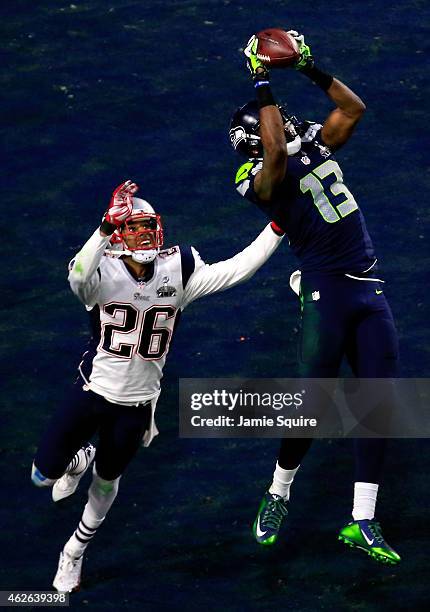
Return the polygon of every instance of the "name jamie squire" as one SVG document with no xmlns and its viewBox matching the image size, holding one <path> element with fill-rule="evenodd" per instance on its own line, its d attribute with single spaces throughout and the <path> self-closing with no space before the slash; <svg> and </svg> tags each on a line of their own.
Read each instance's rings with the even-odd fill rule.
<svg viewBox="0 0 430 612">
<path fill-rule="evenodd" d="M 295 418 L 286 418 L 279 414 L 275 419 L 265 416 L 258 418 L 247 418 L 239 415 L 239 419 L 236 424 L 236 418 L 222 415 L 212 418 L 201 417 L 200 415 L 193 415 L 191 418 L 191 425 L 195 427 L 271 427 L 275 426 L 292 428 L 293 427 L 317 427 L 317 419 L 313 418 L 306 418 L 302 416 Z"/>
</svg>

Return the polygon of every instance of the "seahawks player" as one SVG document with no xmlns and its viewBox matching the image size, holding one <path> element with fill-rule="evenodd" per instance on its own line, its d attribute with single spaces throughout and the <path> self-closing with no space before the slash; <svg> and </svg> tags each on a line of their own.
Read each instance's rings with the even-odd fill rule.
<svg viewBox="0 0 430 612">
<path fill-rule="evenodd" d="M 32 481 L 38 486 L 53 486 L 53 500 L 58 501 L 74 493 L 79 481 L 94 459 L 93 478 L 88 494 L 88 500 L 78 526 L 60 554 L 58 569 L 53 585 L 58 591 L 69 592 L 79 588 L 83 553 L 103 521 L 117 494 L 120 477 L 142 443 L 147 447 L 157 432 L 154 417 L 163 369 L 172 337 L 183 309 L 196 299 L 234 286 L 250 278 L 277 248 L 282 239 L 279 228 L 267 226 L 251 245 L 230 259 L 210 265 L 204 263 L 194 247 L 176 246 L 163 250 L 163 229 L 161 219 L 148 202 L 133 196 L 139 187 L 128 180 L 115 190 L 108 210 L 102 223 L 71 262 L 69 277 L 71 289 L 89 311 L 93 330 L 92 339 L 79 367 L 80 376 L 66 403 L 55 415 L 39 446 L 32 468 Z M 97 450 L 87 442 L 97 431 L 99 438 Z"/>
<path fill-rule="evenodd" d="M 383 282 L 378 276 L 375 253 L 362 213 L 354 197 L 343 181 L 343 175 L 334 153 L 348 141 L 365 110 L 363 101 L 339 80 L 321 70 L 316 66 L 302 35 L 290 30 L 298 43 L 301 55 L 295 67 L 326 93 L 335 106 L 323 124 L 298 120 L 276 105 L 270 87 L 268 69 L 257 59 L 258 39 L 253 35 L 244 51 L 255 87 L 256 99 L 237 110 L 232 119 L 230 137 L 234 148 L 249 157 L 236 174 L 236 187 L 240 194 L 254 203 L 286 233 L 292 250 L 300 262 L 301 335 L 298 350 L 300 376 L 312 378 L 337 378 L 342 358 L 345 354 L 356 377 L 388 378 L 397 376 L 398 349 L 396 332 L 391 312 L 383 292 Z M 395 564 L 401 558 L 385 541 L 374 515 L 385 445 L 384 439 L 354 439 L 355 477 L 352 521 L 339 532 L 339 540 L 364 550 L 378 561 Z M 272 483 L 262 500 L 252 529 L 259 544 L 271 545 L 276 542 L 282 520 L 286 516 L 291 484 L 302 460 L 311 443 L 311 439 L 290 439 L 282 441 Z"/>
</svg>

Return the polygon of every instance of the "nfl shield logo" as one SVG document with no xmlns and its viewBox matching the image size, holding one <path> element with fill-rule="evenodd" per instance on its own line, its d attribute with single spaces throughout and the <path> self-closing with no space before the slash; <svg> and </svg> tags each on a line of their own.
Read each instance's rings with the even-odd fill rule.
<svg viewBox="0 0 430 612">
<path fill-rule="evenodd" d="M 315 301 L 319 300 L 320 299 L 320 295 L 319 291 L 316 291 L 312 292 L 312 300 Z"/>
</svg>

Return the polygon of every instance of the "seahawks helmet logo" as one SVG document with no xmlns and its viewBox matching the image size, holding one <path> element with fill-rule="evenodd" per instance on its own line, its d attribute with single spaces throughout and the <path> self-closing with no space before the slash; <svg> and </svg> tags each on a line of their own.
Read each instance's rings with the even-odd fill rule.
<svg viewBox="0 0 430 612">
<path fill-rule="evenodd" d="M 242 141 L 246 141 L 246 134 L 245 130 L 242 126 L 238 126 L 236 127 L 231 129 L 229 133 L 231 142 L 235 150 L 237 148 L 238 144 Z"/>
<path fill-rule="evenodd" d="M 245 129 L 241 125 L 231 129 L 229 133 L 231 142 L 235 150 L 242 141 L 248 144 L 251 148 L 259 146 L 260 136 L 253 134 L 246 133 Z"/>
</svg>

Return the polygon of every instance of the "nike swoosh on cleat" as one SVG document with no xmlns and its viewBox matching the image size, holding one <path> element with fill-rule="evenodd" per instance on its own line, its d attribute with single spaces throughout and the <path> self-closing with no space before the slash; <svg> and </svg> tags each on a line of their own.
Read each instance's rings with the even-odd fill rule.
<svg viewBox="0 0 430 612">
<path fill-rule="evenodd" d="M 260 528 L 260 517 L 259 515 L 257 522 L 256 529 L 256 533 L 258 537 L 262 537 L 267 534 L 267 530 L 263 532 Z"/>
<path fill-rule="evenodd" d="M 361 528 L 361 532 L 368 545 L 372 545 L 374 541 L 374 537 L 371 541 L 367 536 L 366 534 Z"/>
</svg>

